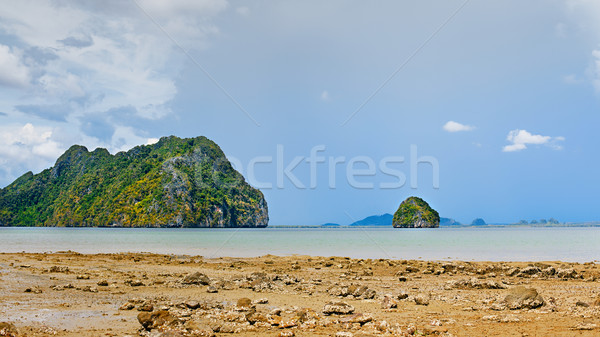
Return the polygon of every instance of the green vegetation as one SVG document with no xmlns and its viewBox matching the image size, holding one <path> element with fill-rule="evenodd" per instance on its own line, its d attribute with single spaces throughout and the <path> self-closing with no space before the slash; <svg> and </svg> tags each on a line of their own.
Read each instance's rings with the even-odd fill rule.
<svg viewBox="0 0 600 337">
<path fill-rule="evenodd" d="M 401 203 L 393 218 L 393 226 L 400 228 L 426 228 L 439 227 L 440 218 L 438 212 L 431 208 L 423 199 L 416 197 L 409 197 Z"/>
<path fill-rule="evenodd" d="M 97 149 L 91 152 L 82 146 L 74 145 L 58 159 L 55 166 L 36 175 L 28 172 L 0 191 L 0 226 L 61 226 L 186 227 L 266 227 L 268 222 L 267 204 L 262 193 L 245 182 L 243 176 L 234 170 L 218 145 L 204 137 L 182 139 L 172 136 L 163 138 L 156 144 L 136 147 L 127 152 L 120 152 L 113 156 L 105 149 Z"/>
</svg>

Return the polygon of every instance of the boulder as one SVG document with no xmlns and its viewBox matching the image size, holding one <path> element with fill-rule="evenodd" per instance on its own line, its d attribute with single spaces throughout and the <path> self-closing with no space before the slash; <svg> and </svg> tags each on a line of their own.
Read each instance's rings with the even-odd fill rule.
<svg viewBox="0 0 600 337">
<path fill-rule="evenodd" d="M 209 285 L 210 283 L 210 279 L 204 274 L 199 272 L 195 272 L 184 277 L 182 281 L 183 284 L 205 285 Z"/>
<path fill-rule="evenodd" d="M 373 317 L 371 314 L 367 313 L 356 313 L 341 319 L 340 322 L 345 323 L 357 323 L 363 325 L 366 323 L 373 321 Z"/>
<path fill-rule="evenodd" d="M 17 329 L 12 323 L 4 322 L 0 322 L 0 336 L 11 337 L 18 337 L 19 333 Z"/>
<path fill-rule="evenodd" d="M 353 306 L 344 302 L 338 301 L 334 301 L 326 304 L 323 309 L 323 314 L 327 315 L 336 314 L 338 315 L 343 314 L 349 314 L 353 313 L 355 309 L 354 308 Z"/>
<path fill-rule="evenodd" d="M 383 298 L 381 304 L 381 308 L 384 309 L 388 309 L 397 308 L 398 304 L 391 294 L 385 294 Z"/>
<path fill-rule="evenodd" d="M 249 308 L 253 306 L 252 303 L 252 301 L 248 298 L 240 298 L 239 300 L 238 298 L 237 304 L 236 304 L 238 308 Z"/>
<path fill-rule="evenodd" d="M 139 322 L 145 329 L 149 331 L 156 328 L 164 326 L 175 326 L 179 323 L 178 319 L 167 311 L 161 310 L 162 311 L 148 312 L 141 312 L 137 317 Z"/>
<path fill-rule="evenodd" d="M 212 337 L 216 336 L 216 335 L 210 327 L 210 326 L 201 322 L 194 320 L 188 320 L 184 325 L 186 329 L 192 336 L 199 337 Z"/>
<path fill-rule="evenodd" d="M 417 305 L 421 305 L 425 306 L 429 305 L 430 296 L 426 294 L 422 293 L 421 293 L 414 297 L 414 300 Z"/>
<path fill-rule="evenodd" d="M 541 295 L 533 288 L 528 288 L 521 286 L 516 286 L 518 287 L 511 288 L 506 296 L 503 301 L 509 309 L 513 310 L 520 309 L 534 309 L 540 307 L 545 303 Z"/>
<path fill-rule="evenodd" d="M 566 268 L 568 269 L 558 269 L 556 272 L 556 276 L 559 278 L 567 279 L 568 278 L 575 278 L 577 277 L 577 273 L 574 269 L 570 268 Z"/>
</svg>

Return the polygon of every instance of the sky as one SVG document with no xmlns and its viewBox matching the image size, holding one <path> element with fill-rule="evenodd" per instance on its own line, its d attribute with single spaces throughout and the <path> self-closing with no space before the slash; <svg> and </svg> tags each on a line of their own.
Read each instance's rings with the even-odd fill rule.
<svg viewBox="0 0 600 337">
<path fill-rule="evenodd" d="M 249 183 L 262 190 L 269 205 L 270 225 L 312 225 L 330 222 L 347 224 L 371 215 L 394 212 L 402 200 L 413 195 L 422 197 L 442 215 L 468 223 L 478 216 L 491 223 L 550 218 L 572 222 L 600 220 L 599 139 L 596 132 L 600 122 L 600 2 L 589 0 L 482 1 L 328 1 L 138 0 L 36 1 L 0 1 L 0 188 L 28 171 L 38 172 L 53 165 L 57 158 L 73 144 L 106 148 L 112 153 L 151 143 L 164 136 L 194 137 L 203 135 L 216 142 Z"/>
</svg>

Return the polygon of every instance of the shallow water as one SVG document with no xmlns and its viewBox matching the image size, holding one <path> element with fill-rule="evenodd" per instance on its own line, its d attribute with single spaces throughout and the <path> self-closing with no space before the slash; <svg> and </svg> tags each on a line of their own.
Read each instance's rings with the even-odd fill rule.
<svg viewBox="0 0 600 337">
<path fill-rule="evenodd" d="M 579 262 L 600 260 L 600 228 L 479 228 L 398 229 L 345 228 L 335 229 L 274 228 L 256 229 L 145 229 L 101 228 L 0 228 L 0 252 L 52 252 L 69 250 L 84 253 L 144 252 L 185 255 L 200 255 L 211 258 L 227 256 L 234 257 L 251 257 L 269 254 L 282 255 L 347 256 L 355 258 L 382 258 L 438 260 L 507 261 L 546 261 L 557 260 Z"/>
</svg>

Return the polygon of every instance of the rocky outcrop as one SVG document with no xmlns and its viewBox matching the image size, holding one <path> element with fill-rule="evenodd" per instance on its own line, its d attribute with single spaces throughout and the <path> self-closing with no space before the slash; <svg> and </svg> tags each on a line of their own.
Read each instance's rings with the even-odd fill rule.
<svg viewBox="0 0 600 337">
<path fill-rule="evenodd" d="M 506 296 L 503 301 L 507 308 L 511 310 L 524 309 L 534 309 L 540 307 L 545 304 L 544 300 L 540 294 L 538 294 L 537 290 L 533 288 L 528 288 L 521 286 L 516 286 L 518 287 L 511 288 Z"/>
<path fill-rule="evenodd" d="M 38 174 L 27 173 L 5 188 L 0 189 L 0 226 L 132 227 L 266 227 L 268 223 L 268 208 L 263 194 L 248 184 L 240 173 L 235 170 L 217 144 L 204 137 L 184 139 L 172 136 L 162 138 L 156 144 L 140 146 L 113 155 L 103 148 L 90 152 L 83 146 L 75 145 L 60 156 L 53 167 Z"/>
<path fill-rule="evenodd" d="M 439 227 L 440 219 L 438 212 L 431 208 L 427 202 L 420 198 L 416 197 L 409 197 L 401 203 L 393 218 L 393 227 L 398 228 L 435 228 Z"/>
</svg>

